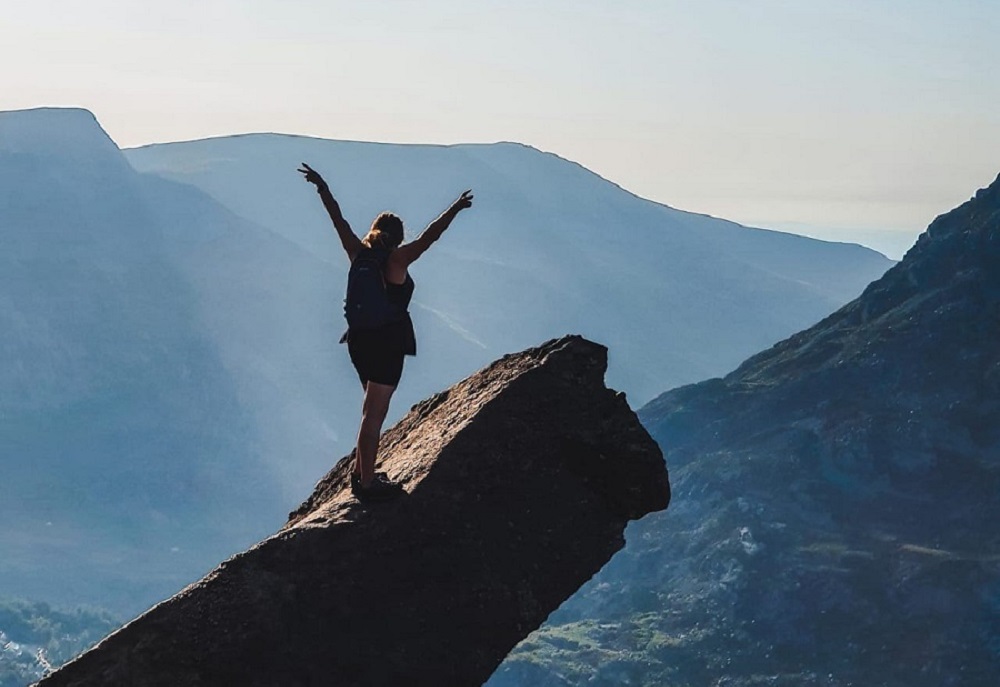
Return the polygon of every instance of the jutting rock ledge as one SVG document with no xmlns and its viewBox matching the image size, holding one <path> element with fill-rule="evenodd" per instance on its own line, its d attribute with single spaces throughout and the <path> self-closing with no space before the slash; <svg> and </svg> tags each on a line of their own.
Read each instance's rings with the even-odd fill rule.
<svg viewBox="0 0 1000 687">
<path fill-rule="evenodd" d="M 572 335 L 502 359 L 446 391 L 421 402 L 383 436 L 380 469 L 404 483 L 408 493 L 396 502 L 362 506 L 348 489 L 350 462 L 346 457 L 322 479 L 309 499 L 293 512 L 284 528 L 119 630 L 90 651 L 43 679 L 38 685 L 289 686 L 297 685 L 479 687 L 514 647 L 623 546 L 626 522 L 668 505 L 670 490 L 661 453 L 620 394 L 605 388 L 606 348 Z"/>
</svg>

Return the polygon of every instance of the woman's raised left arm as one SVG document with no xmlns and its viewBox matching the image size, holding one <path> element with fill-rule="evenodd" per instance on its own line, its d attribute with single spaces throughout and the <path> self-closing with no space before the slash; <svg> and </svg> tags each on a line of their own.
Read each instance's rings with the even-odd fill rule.
<svg viewBox="0 0 1000 687">
<path fill-rule="evenodd" d="M 471 207 L 473 197 L 471 189 L 462 193 L 458 199 L 436 219 L 428 225 L 426 229 L 412 242 L 401 245 L 393 254 L 393 259 L 399 260 L 406 266 L 414 262 L 441 236 L 461 210 Z"/>
</svg>

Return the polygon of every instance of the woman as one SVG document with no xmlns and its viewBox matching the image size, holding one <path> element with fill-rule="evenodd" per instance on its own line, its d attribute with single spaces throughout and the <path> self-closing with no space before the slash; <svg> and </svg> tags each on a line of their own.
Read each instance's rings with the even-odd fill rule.
<svg viewBox="0 0 1000 687">
<path fill-rule="evenodd" d="M 466 191 L 413 241 L 403 244 L 403 223 L 396 215 L 384 211 L 375 219 L 369 232 L 362 240 L 357 237 L 344 217 L 326 182 L 319 173 L 304 163 L 299 170 L 307 182 L 314 184 L 353 267 L 360 256 L 367 263 L 379 265 L 384 286 L 384 298 L 402 314 L 388 323 L 365 327 L 351 325 L 341 342 L 347 342 L 351 360 L 357 371 L 364 390 L 361 424 L 357 440 L 356 455 L 351 483 L 353 493 L 361 500 L 387 500 L 403 494 L 402 485 L 388 480 L 384 473 L 376 473 L 374 468 L 382 426 L 393 394 L 401 377 L 404 355 L 416 355 L 415 335 L 407 310 L 414 288 L 408 269 L 443 233 L 461 210 L 471 207 L 473 197 L 470 190 Z"/>
</svg>

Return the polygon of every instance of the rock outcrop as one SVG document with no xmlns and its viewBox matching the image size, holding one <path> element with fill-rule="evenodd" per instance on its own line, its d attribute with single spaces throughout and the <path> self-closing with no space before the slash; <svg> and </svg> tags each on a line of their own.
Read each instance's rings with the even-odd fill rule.
<svg viewBox="0 0 1000 687">
<path fill-rule="evenodd" d="M 729 376 L 669 391 L 639 411 L 640 418 L 662 447 L 671 470 L 674 499 L 667 517 L 651 516 L 630 530 L 629 546 L 505 663 L 488 686 L 727 685 L 934 687 L 995 684 L 1000 673 L 1000 446 L 1000 178 L 968 202 L 935 220 L 903 260 L 857 299 L 810 328 L 749 359 Z"/>
<path fill-rule="evenodd" d="M 605 388 L 606 348 L 577 337 L 567 337 L 500 360 L 445 392 L 420 403 L 383 437 L 380 468 L 404 483 L 408 493 L 397 502 L 363 506 L 348 490 L 349 460 L 345 458 L 326 476 L 280 532 L 226 562 L 209 575 L 122 628 L 87 653 L 41 681 L 44 687 L 93 685 L 170 686 L 422 685 L 481 686 L 507 653 L 623 546 L 626 522 L 668 505 L 669 487 L 661 453 L 620 394 Z"/>
</svg>

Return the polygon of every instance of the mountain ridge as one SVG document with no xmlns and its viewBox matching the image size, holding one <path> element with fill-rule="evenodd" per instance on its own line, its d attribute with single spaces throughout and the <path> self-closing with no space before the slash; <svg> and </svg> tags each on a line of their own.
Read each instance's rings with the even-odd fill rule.
<svg viewBox="0 0 1000 687">
<path fill-rule="evenodd" d="M 509 146 L 528 150 L 543 155 L 553 157 L 563 163 L 574 166 L 608 184 L 638 201 L 669 210 L 720 222 L 743 229 L 779 234 L 825 243 L 857 247 L 886 256 L 878 250 L 853 241 L 842 241 L 814 238 L 786 230 L 744 224 L 705 212 L 686 210 L 663 201 L 645 197 L 575 160 L 565 157 L 554 151 L 548 151 L 530 144 L 511 140 L 501 140 L 488 142 L 426 143 L 373 141 L 356 139 L 329 138 L 317 135 L 276 132 L 246 132 L 237 134 L 223 134 L 190 139 L 149 143 L 121 148 L 124 153 L 146 151 L 178 145 L 198 144 L 233 139 L 278 138 L 299 139 L 320 143 L 337 143 L 392 147 L 405 147 L 435 149 L 485 148 Z M 894 263 L 898 261 L 887 258 Z"/>
<path fill-rule="evenodd" d="M 417 264 L 413 270 L 421 286 L 414 297 L 490 347 L 479 362 L 589 321 L 601 321 L 583 333 L 609 342 L 619 358 L 612 361 L 611 380 L 641 402 L 669 387 L 722 372 L 714 358 L 723 357 L 733 365 L 772 340 L 763 330 L 793 332 L 790 322 L 807 325 L 852 297 L 892 263 L 882 255 L 859 246 L 828 243 L 685 212 L 636 196 L 578 164 L 521 144 L 458 144 L 448 147 L 417 144 L 372 144 L 252 133 L 236 139 L 225 137 L 125 151 L 135 168 L 198 186 L 231 210 L 288 237 L 336 267 L 344 260 L 321 207 L 293 170 L 304 160 L 325 174 L 356 232 L 363 232 L 369 219 L 388 207 L 404 218 L 410 236 L 452 201 L 450 194 L 472 186 L 478 195 L 474 212 L 463 218 L 425 261 L 449 266 L 452 276 Z M 523 303 L 538 299 L 552 293 L 552 308 L 522 332 L 496 326 L 496 320 L 526 317 L 511 309 L 511 300 Z M 649 307 L 611 308 L 607 301 L 648 301 Z M 633 298 L 609 280 L 633 282 Z M 466 300 L 455 298 L 453 283 L 463 283 Z M 711 336 L 720 326 L 732 333 L 726 338 Z M 652 354 L 658 346 L 666 355 Z"/>
</svg>

